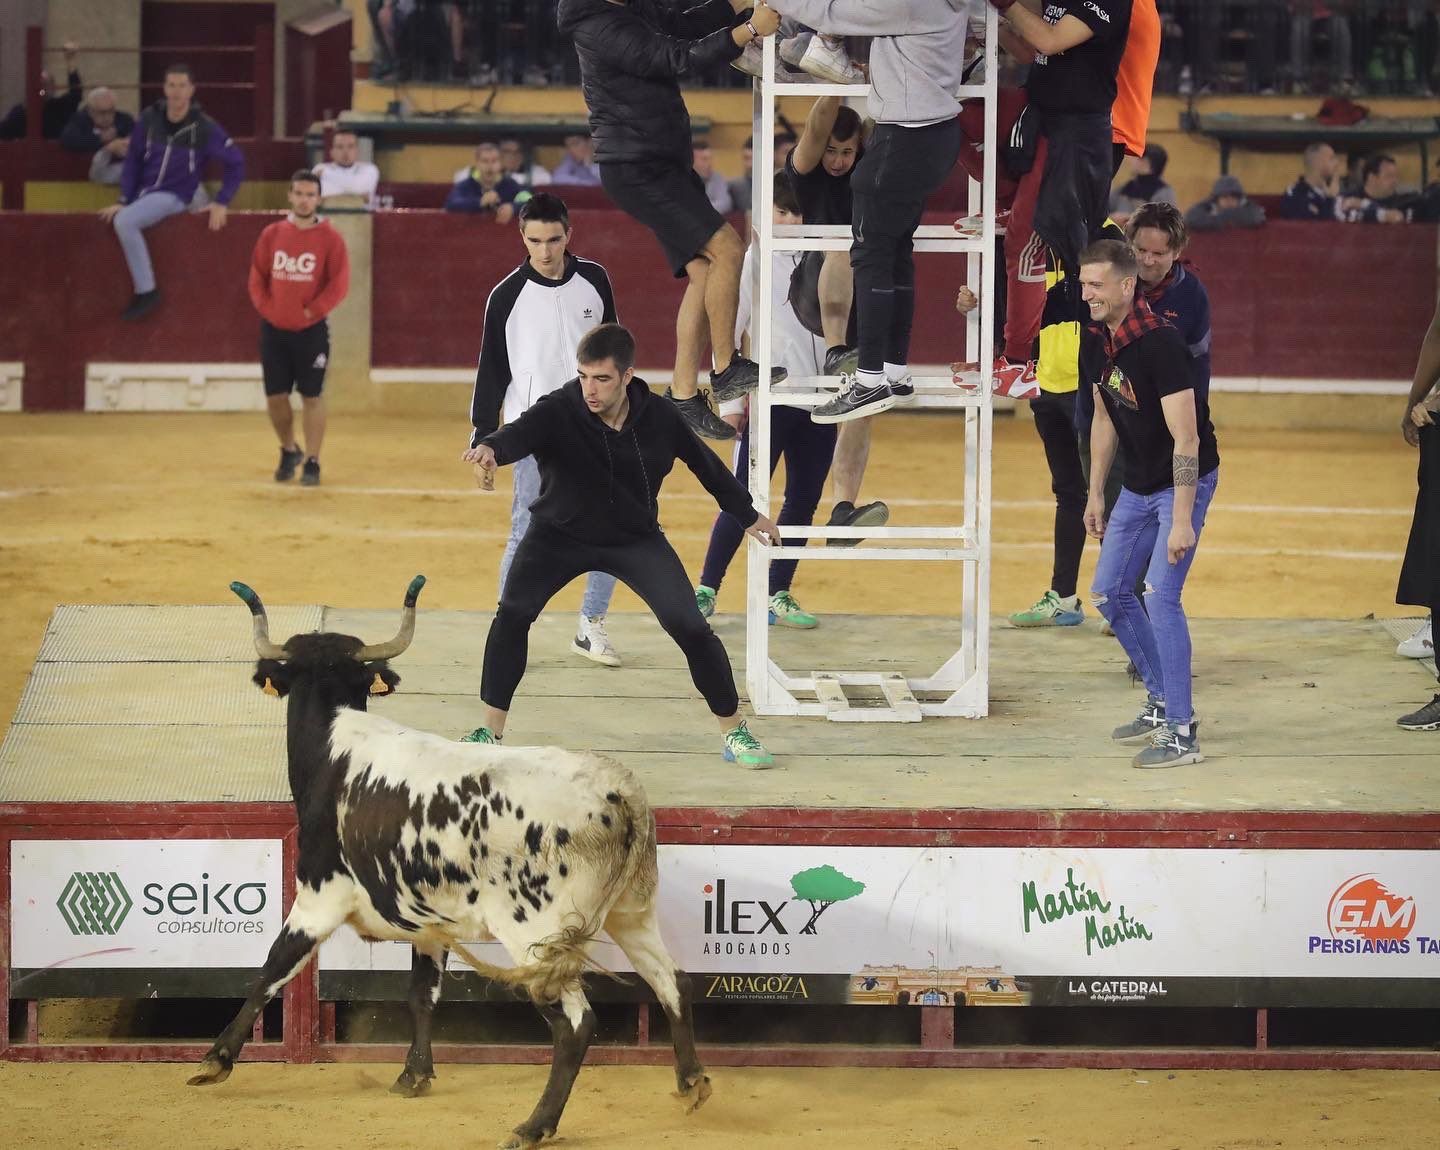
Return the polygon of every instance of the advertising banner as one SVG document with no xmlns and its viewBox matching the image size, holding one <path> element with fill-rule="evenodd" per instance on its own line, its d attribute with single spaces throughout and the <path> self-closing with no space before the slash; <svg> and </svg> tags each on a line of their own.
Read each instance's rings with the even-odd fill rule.
<svg viewBox="0 0 1440 1150">
<path fill-rule="evenodd" d="M 672 954 L 702 998 L 806 1003 L 1239 1006 L 1332 1005 L 1440 1006 L 1440 852 L 724 846 L 661 846 L 661 923 Z M 367 944 L 343 929 L 321 949 L 322 994 L 326 972 L 397 974 L 410 970 L 409 948 L 397 943 Z M 630 970 L 620 950 L 605 942 L 596 948 L 596 961 L 614 971 Z M 486 943 L 474 948 L 486 961 L 509 964 L 502 948 Z"/>
<path fill-rule="evenodd" d="M 11 846 L 11 967 L 19 971 L 244 969 L 258 971 L 283 922 L 281 840 L 114 840 L 12 841 Z"/>
</svg>

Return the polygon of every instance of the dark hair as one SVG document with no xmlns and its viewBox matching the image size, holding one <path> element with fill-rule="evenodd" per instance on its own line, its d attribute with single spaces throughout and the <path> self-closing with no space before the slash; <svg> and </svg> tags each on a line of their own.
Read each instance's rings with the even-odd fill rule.
<svg viewBox="0 0 1440 1150">
<path fill-rule="evenodd" d="M 556 195 L 541 191 L 533 194 L 520 208 L 518 213 L 519 225 L 522 229 L 527 222 L 553 222 L 561 224 L 567 234 L 570 229 L 570 223 L 567 205 Z"/>
<path fill-rule="evenodd" d="M 1102 239 L 1092 243 L 1081 252 L 1078 263 L 1082 266 L 1102 263 L 1112 265 L 1122 278 L 1138 276 L 1138 266 L 1133 249 L 1128 241 L 1116 239 Z"/>
<path fill-rule="evenodd" d="M 321 187 L 321 181 L 318 175 L 312 170 L 308 168 L 301 168 L 292 173 L 290 180 L 291 184 L 302 182 L 312 183 L 316 186 L 317 190 Z"/>
<path fill-rule="evenodd" d="M 167 65 L 163 75 L 168 78 L 171 74 L 183 74 L 194 84 L 194 71 L 188 63 L 180 62 L 176 62 Z"/>
<path fill-rule="evenodd" d="M 577 350 L 577 361 L 581 364 L 598 364 L 608 359 L 614 363 L 616 369 L 621 375 L 633 368 L 635 360 L 635 341 L 629 330 L 617 323 L 606 323 L 595 327 L 582 337 Z"/>
<path fill-rule="evenodd" d="M 710 150 L 712 146 L 707 137 L 694 137 L 692 140 L 692 148 L 695 150 Z"/>
<path fill-rule="evenodd" d="M 1393 156 L 1383 153 L 1376 153 L 1366 158 L 1361 169 L 1362 179 L 1368 179 L 1372 176 L 1377 175 L 1386 163 L 1394 164 L 1396 162 Z"/>
<path fill-rule="evenodd" d="M 775 132 L 773 142 L 776 147 L 784 143 L 795 144 L 798 142 L 798 138 L 794 132 L 787 129 Z"/>
<path fill-rule="evenodd" d="M 1188 244 L 1188 229 L 1182 215 L 1176 206 L 1166 203 L 1149 202 L 1141 205 L 1130 217 L 1126 230 L 1127 236 L 1132 242 L 1139 228 L 1150 228 L 1160 230 L 1166 234 L 1169 250 L 1178 253 Z"/>
<path fill-rule="evenodd" d="M 1150 143 L 1143 149 L 1143 158 L 1149 162 L 1152 175 L 1157 178 L 1162 177 L 1168 162 L 1168 153 L 1165 148 L 1157 143 Z"/>
<path fill-rule="evenodd" d="M 843 105 L 838 110 L 834 124 L 831 131 L 831 137 L 842 142 L 850 140 L 857 137 L 861 129 L 861 119 L 858 113 L 851 107 Z"/>
<path fill-rule="evenodd" d="M 343 135 L 347 135 L 355 137 L 358 143 L 359 133 L 353 128 L 347 127 L 342 125 L 335 128 L 331 135 L 332 143 L 335 137 Z"/>
<path fill-rule="evenodd" d="M 786 172 L 782 171 L 774 173 L 773 186 L 773 204 L 775 208 L 798 215 L 802 214 L 801 208 L 798 197 Z"/>
</svg>

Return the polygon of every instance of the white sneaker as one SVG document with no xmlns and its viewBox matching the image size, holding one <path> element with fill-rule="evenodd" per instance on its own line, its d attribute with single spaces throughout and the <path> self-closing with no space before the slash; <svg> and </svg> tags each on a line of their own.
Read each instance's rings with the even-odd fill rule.
<svg viewBox="0 0 1440 1150">
<path fill-rule="evenodd" d="M 780 60 L 793 69 L 799 69 L 801 62 L 810 43 L 814 36 L 812 32 L 804 31 L 780 41 L 777 49 Z"/>
<path fill-rule="evenodd" d="M 582 615 L 579 620 L 579 630 L 571 645 L 571 650 L 605 666 L 617 667 L 621 665 L 621 660 L 606 631 L 606 621 L 604 616 L 587 617 Z"/>
<path fill-rule="evenodd" d="M 1397 655 L 1417 659 L 1432 659 L 1435 654 L 1433 638 L 1433 620 L 1428 620 L 1411 635 L 1397 646 Z"/>
<path fill-rule="evenodd" d="M 740 71 L 757 79 L 763 76 L 763 51 L 759 41 L 753 39 L 746 46 L 739 57 L 731 61 L 731 66 Z"/>
<path fill-rule="evenodd" d="M 844 49 L 843 39 L 815 34 L 800 61 L 801 70 L 829 83 L 863 83 L 863 75 L 850 59 Z"/>
</svg>

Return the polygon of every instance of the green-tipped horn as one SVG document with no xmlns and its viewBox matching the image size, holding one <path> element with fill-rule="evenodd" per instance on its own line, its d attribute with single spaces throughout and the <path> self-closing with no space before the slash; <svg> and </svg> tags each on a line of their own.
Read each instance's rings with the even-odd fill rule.
<svg viewBox="0 0 1440 1150">
<path fill-rule="evenodd" d="M 247 606 L 252 614 L 253 636 L 257 652 L 261 658 L 274 659 L 285 659 L 285 650 L 271 641 L 268 634 L 268 622 L 263 604 L 259 596 L 247 585 L 238 581 L 230 583 L 230 588 Z"/>
<path fill-rule="evenodd" d="M 386 643 L 363 646 L 354 657 L 361 662 L 393 658 L 404 652 L 413 640 L 417 599 L 426 581 L 424 575 L 416 575 L 407 587 L 399 630 L 394 638 Z"/>
</svg>

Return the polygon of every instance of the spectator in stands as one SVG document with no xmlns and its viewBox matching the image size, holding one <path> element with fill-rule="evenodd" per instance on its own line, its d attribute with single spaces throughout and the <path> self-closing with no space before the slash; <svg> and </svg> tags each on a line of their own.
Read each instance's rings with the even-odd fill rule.
<svg viewBox="0 0 1440 1150">
<path fill-rule="evenodd" d="M 529 196 L 518 182 L 504 174 L 498 146 L 492 142 L 483 142 L 477 146 L 475 154 L 476 162 L 464 179 L 453 185 L 444 203 L 445 211 L 475 213 L 493 213 L 497 222 L 504 225 L 512 220 L 517 202 Z"/>
<path fill-rule="evenodd" d="M 589 133 L 567 135 L 564 142 L 566 155 L 552 172 L 552 183 L 580 186 L 597 186 L 601 183 L 599 169 L 594 159 L 594 143 Z"/>
<path fill-rule="evenodd" d="M 798 142 L 798 136 L 787 128 L 775 131 L 773 149 L 773 171 L 779 171 L 784 170 L 787 159 Z"/>
<path fill-rule="evenodd" d="M 78 47 L 73 41 L 66 41 L 62 47 L 68 83 L 63 91 L 54 91 L 52 74 L 42 70 L 40 77 L 42 104 L 42 139 L 56 139 L 61 136 L 66 125 L 82 106 L 82 81 L 76 66 Z M 28 128 L 28 113 L 24 101 L 13 106 L 0 122 L 0 140 L 15 140 L 25 138 Z"/>
<path fill-rule="evenodd" d="M 1224 175 L 1215 180 L 1210 197 L 1194 205 L 1185 215 L 1185 223 L 1191 231 L 1208 231 L 1232 228 L 1257 228 L 1265 223 L 1264 209 L 1248 199 L 1238 178 L 1232 175 Z"/>
<path fill-rule="evenodd" d="M 209 160 L 220 160 L 224 175 L 216 199 L 208 205 L 210 231 L 218 231 L 226 225 L 228 207 L 244 177 L 244 156 L 223 127 L 206 114 L 194 99 L 195 87 L 192 72 L 188 64 L 174 63 L 165 70 L 162 98 L 143 111 L 128 146 L 120 183 L 120 202 L 101 211 L 100 218 L 115 227 L 132 279 L 134 295 L 121 318 L 136 321 L 159 305 L 160 295 L 143 231 L 171 216 L 187 210 L 199 189 L 202 171 Z"/>
<path fill-rule="evenodd" d="M 1403 223 L 1409 218 L 1402 199 L 1397 192 L 1398 178 L 1398 166 L 1393 157 L 1386 154 L 1376 154 L 1368 157 L 1362 164 L 1360 196 L 1348 198 L 1339 215 L 1346 222 Z"/>
<path fill-rule="evenodd" d="M 109 87 L 95 87 L 87 94 L 84 104 L 67 123 L 60 137 L 61 145 L 68 151 L 93 155 L 88 179 L 97 184 L 115 185 L 119 182 L 134 125 L 134 117 L 117 109 L 116 95 Z"/>
<path fill-rule="evenodd" d="M 359 139 L 355 131 L 343 128 L 336 129 L 332 136 L 329 162 L 318 164 L 314 170 L 321 183 L 321 209 L 357 207 L 373 210 L 376 205 L 376 192 L 379 180 L 379 170 L 375 164 L 359 159 Z"/>
<path fill-rule="evenodd" d="M 280 444 L 280 461 L 273 478 L 280 483 L 291 479 L 302 462 L 301 485 L 316 486 L 321 482 L 319 457 L 326 427 L 326 409 L 322 393 L 330 349 L 327 315 L 345 299 L 349 285 L 348 253 L 341 235 L 317 215 L 321 184 L 314 172 L 302 169 L 293 174 L 288 195 L 291 211 L 285 219 L 265 227 L 256 243 L 247 283 L 252 303 L 261 316 L 260 352 L 268 414 Z M 296 390 L 301 394 L 305 443 L 303 452 L 294 436 L 291 392 Z"/>
<path fill-rule="evenodd" d="M 1290 0 L 1290 64 L 1293 90 L 1297 95 L 1308 92 L 1314 82 L 1312 59 L 1312 43 L 1316 31 L 1323 31 L 1328 43 L 1329 63 L 1322 91 L 1344 93 L 1354 90 L 1354 73 L 1351 29 L 1345 5 L 1341 0 Z"/>
<path fill-rule="evenodd" d="M 1330 144 L 1318 141 L 1306 146 L 1303 158 L 1303 171 L 1294 184 L 1284 193 L 1279 210 L 1280 218 L 1296 220 L 1335 220 L 1337 216 L 1337 201 L 1340 190 L 1340 171 L 1338 157 Z"/>
<path fill-rule="evenodd" d="M 758 385 L 758 366 L 735 350 L 735 318 L 744 245 L 711 203 L 693 167 L 692 130 L 679 82 L 710 66 L 729 63 L 752 41 L 774 34 L 780 22 L 776 11 L 761 0 L 753 10 L 716 1 L 687 9 L 652 2 L 613 3 L 608 0 L 559 0 L 558 30 L 574 39 L 581 71 L 582 89 L 596 143 L 602 184 L 612 201 L 654 233 L 676 278 L 689 280 L 676 319 L 676 358 L 670 396 L 693 431 L 711 438 L 733 439 L 735 430 L 717 416 L 697 387 L 708 335 L 713 361 L 709 384 L 717 404 L 737 397 Z"/>
<path fill-rule="evenodd" d="M 735 210 L 750 213 L 753 196 L 753 137 L 747 137 L 741 150 L 742 163 L 744 171 L 742 176 L 730 180 L 727 185 Z"/>
<path fill-rule="evenodd" d="M 1434 620 L 1440 616 L 1440 422 L 1435 418 L 1440 412 L 1440 307 L 1436 310 L 1422 343 L 1401 426 L 1406 443 L 1419 449 L 1418 489 L 1412 525 L 1396 593 L 1397 604 L 1425 607 L 1431 612 L 1431 623 L 1402 644 L 1401 654 L 1408 643 L 1424 655 L 1426 631 L 1429 639 L 1428 655 L 1440 677 L 1440 655 L 1436 654 L 1433 635 Z M 1396 720 L 1403 729 L 1418 731 L 1440 731 L 1440 692 L 1425 706 Z"/>
<path fill-rule="evenodd" d="M 697 139 L 692 145 L 693 170 L 701 179 L 707 198 L 716 211 L 722 214 L 728 214 L 734 207 L 728 184 L 724 176 L 715 170 L 713 152 L 707 140 Z"/>
<path fill-rule="evenodd" d="M 1169 155 L 1161 145 L 1152 143 L 1145 146 L 1143 155 L 1134 160 L 1134 176 L 1111 194 L 1110 218 L 1122 228 L 1135 211 L 1143 204 L 1150 203 L 1177 205 L 1175 190 L 1163 178 Z"/>
<path fill-rule="evenodd" d="M 776 404 L 770 408 L 770 475 L 782 456 L 786 462 L 783 504 L 775 522 L 780 525 L 811 526 L 835 449 L 836 429 L 811 422 L 805 410 Z M 791 251 L 772 252 L 774 292 L 771 330 L 775 362 L 801 378 L 821 375 L 825 350 L 824 343 L 798 319 L 795 307 L 782 288 L 795 276 L 802 253 Z M 745 532 L 739 521 L 722 511 L 714 521 L 699 583 L 694 591 L 700 613 L 709 619 L 715 612 L 717 595 Z M 769 624 L 810 630 L 819 624 L 815 616 L 802 609 L 791 592 L 796 566 L 794 558 L 768 564 Z M 735 477 L 748 485 L 751 440 L 745 407 L 746 397 L 722 406 L 722 415 L 742 433 L 733 464 Z M 773 176 L 773 223 L 794 225 L 803 222 L 799 202 L 788 178 L 783 173 Z M 748 246 L 742 273 L 736 337 L 741 338 L 759 321 L 754 312 L 752 286 L 756 244 Z M 811 311 L 819 303 L 811 299 Z M 814 292 L 813 281 L 806 290 Z"/>
<path fill-rule="evenodd" d="M 528 162 L 525 149 L 520 140 L 511 137 L 501 139 L 499 146 L 503 169 L 506 175 L 513 179 L 523 187 L 530 188 L 542 187 L 552 182 L 552 175 L 544 166 L 534 162 Z"/>
</svg>

